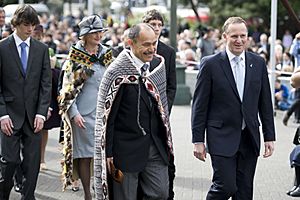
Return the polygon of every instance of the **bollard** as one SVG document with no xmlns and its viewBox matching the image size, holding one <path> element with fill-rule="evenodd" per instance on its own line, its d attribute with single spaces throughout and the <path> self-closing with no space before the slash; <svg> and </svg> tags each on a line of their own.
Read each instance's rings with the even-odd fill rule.
<svg viewBox="0 0 300 200">
<path fill-rule="evenodd" d="M 191 100 L 191 96 L 190 89 L 185 83 L 185 71 L 186 67 L 180 63 L 176 63 L 176 70 L 177 88 L 176 95 L 174 101 L 174 105 L 189 105 Z"/>
</svg>

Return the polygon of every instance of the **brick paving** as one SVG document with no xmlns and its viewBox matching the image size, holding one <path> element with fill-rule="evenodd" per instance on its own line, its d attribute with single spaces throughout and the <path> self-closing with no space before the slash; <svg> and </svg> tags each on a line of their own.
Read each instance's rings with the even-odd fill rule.
<svg viewBox="0 0 300 200">
<path fill-rule="evenodd" d="M 175 160 L 177 168 L 175 183 L 175 200 L 204 200 L 208 189 L 211 183 L 211 177 L 212 175 L 209 155 L 205 163 L 199 161 L 194 158 L 192 153 L 193 147 L 191 143 L 190 118 L 191 106 L 174 106 L 171 117 L 171 121 L 175 151 Z M 297 124 L 293 123 L 291 118 L 287 127 L 282 125 L 282 121 L 283 112 L 278 111 L 275 118 L 277 134 L 277 141 L 275 144 L 275 153 L 271 158 L 265 159 L 261 157 L 259 159 L 255 179 L 254 200 L 286 200 L 293 199 L 284 193 L 292 186 L 294 170 L 289 167 L 289 154 L 293 147 L 292 141 Z M 63 193 L 61 189 L 60 175 L 61 171 L 60 164 L 60 153 L 58 141 L 58 128 L 49 132 L 49 138 L 46 153 L 46 162 L 49 170 L 40 172 L 36 194 L 37 200 L 75 200 L 84 199 L 82 188 L 77 192 L 72 192 L 69 188 Z M 20 199 L 20 195 L 13 191 L 10 199 L 14 200 Z"/>
</svg>

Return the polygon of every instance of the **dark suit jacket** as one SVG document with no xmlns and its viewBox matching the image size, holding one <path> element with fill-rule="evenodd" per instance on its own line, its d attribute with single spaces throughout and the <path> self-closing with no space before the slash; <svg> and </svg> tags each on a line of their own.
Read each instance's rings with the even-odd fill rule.
<svg viewBox="0 0 300 200">
<path fill-rule="evenodd" d="M 171 110 L 174 100 L 176 92 L 177 83 L 176 82 L 176 62 L 175 64 L 176 55 L 175 50 L 171 47 L 167 45 L 160 41 L 158 41 L 157 50 L 157 54 L 158 54 L 164 57 L 165 61 L 166 72 L 167 84 L 167 92 L 168 104 L 169 112 L 170 114 Z"/>
<path fill-rule="evenodd" d="M 32 129 L 34 120 L 36 113 L 46 117 L 51 97 L 51 72 L 48 48 L 45 44 L 33 39 L 30 39 L 30 45 L 26 75 L 23 74 L 22 65 L 14 40 L 13 35 L 11 35 L 0 42 L 0 116 L 9 115 L 12 120 L 15 129 L 19 129 L 22 125 L 26 117 L 28 118 Z"/>
<path fill-rule="evenodd" d="M 57 101 L 58 93 L 57 89 L 58 87 L 59 77 L 61 70 L 58 68 L 53 68 L 51 69 L 52 73 L 52 86 L 51 97 L 51 101 L 50 105 L 51 109 L 52 109 L 50 118 L 49 119 L 45 121 L 43 130 L 44 129 L 49 130 L 56 127 L 60 127 L 61 123 L 61 117 L 59 113 L 58 100 Z"/>
<path fill-rule="evenodd" d="M 192 113 L 192 126 L 193 142 L 205 142 L 205 129 L 207 134 L 207 144 L 210 154 L 225 156 L 232 156 L 237 152 L 240 143 L 242 122 L 243 117 L 247 127 L 252 137 L 255 152 L 259 155 L 260 141 L 258 113 L 259 111 L 262 126 L 264 141 L 274 141 L 275 139 L 273 112 L 269 82 L 267 70 L 264 60 L 255 54 L 246 51 L 246 69 L 243 102 L 241 102 L 236 86 L 230 63 L 225 51 L 215 55 L 209 56 L 202 59 L 196 85 L 193 102 Z"/>
<path fill-rule="evenodd" d="M 147 163 L 150 144 L 153 142 L 158 149 L 163 160 L 168 164 L 168 160 L 166 138 L 166 130 L 160 117 L 156 103 L 148 93 L 143 85 L 141 84 L 140 112 L 138 109 L 138 94 L 139 92 L 138 85 L 134 84 L 122 84 L 120 87 L 113 104 L 112 109 L 107 122 L 107 138 L 106 142 L 107 150 L 106 148 L 107 157 L 113 156 L 115 166 L 125 172 L 138 172 L 143 170 Z M 139 111 L 140 114 L 140 122 L 146 133 L 144 136 L 137 123 L 137 117 Z M 155 65 L 155 61 L 150 62 L 150 71 L 153 70 L 158 63 Z"/>
</svg>

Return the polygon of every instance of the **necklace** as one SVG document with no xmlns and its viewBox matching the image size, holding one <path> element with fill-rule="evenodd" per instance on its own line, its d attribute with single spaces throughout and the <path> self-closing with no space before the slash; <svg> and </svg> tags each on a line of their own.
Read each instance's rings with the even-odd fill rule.
<svg viewBox="0 0 300 200">
<path fill-rule="evenodd" d="M 94 55 L 92 54 L 97 55 L 97 53 L 99 48 L 98 44 L 96 47 L 91 49 L 85 48 L 85 49 L 90 55 Z"/>
<path fill-rule="evenodd" d="M 83 42 L 82 41 L 81 45 L 84 50 L 85 51 L 90 55 L 94 55 L 98 56 L 100 48 L 100 44 L 99 44 L 92 48 L 87 48 Z"/>
</svg>

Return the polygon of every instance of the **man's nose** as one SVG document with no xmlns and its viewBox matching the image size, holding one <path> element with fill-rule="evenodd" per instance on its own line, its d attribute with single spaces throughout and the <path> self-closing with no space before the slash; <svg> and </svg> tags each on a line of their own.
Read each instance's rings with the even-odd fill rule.
<svg viewBox="0 0 300 200">
<path fill-rule="evenodd" d="M 151 51 L 155 53 L 156 51 L 156 45 L 154 45 L 151 47 Z"/>
<path fill-rule="evenodd" d="M 33 31 L 35 27 L 34 25 L 29 25 L 28 28 L 28 30 Z"/>
</svg>

